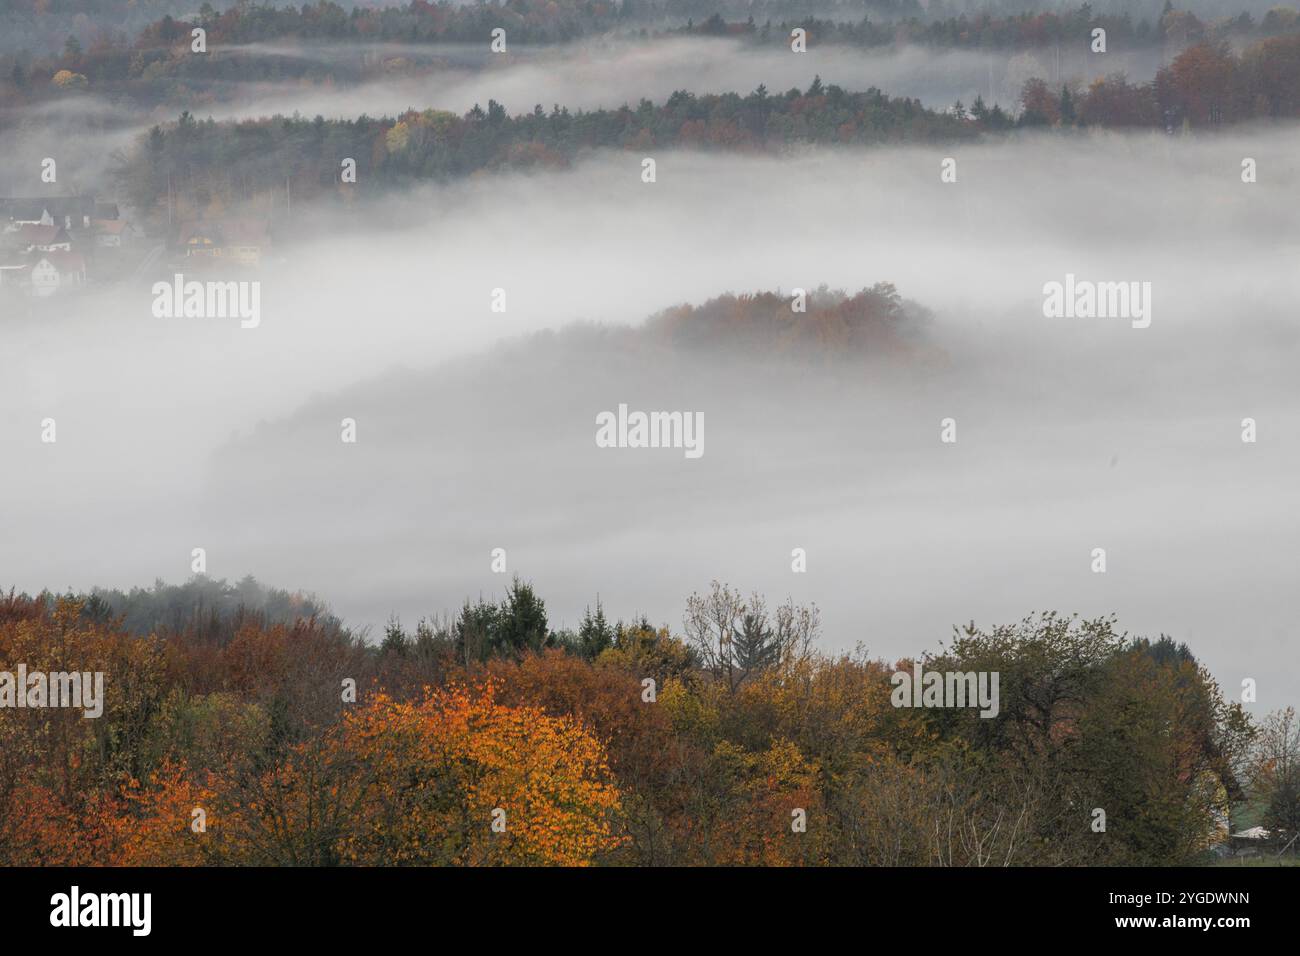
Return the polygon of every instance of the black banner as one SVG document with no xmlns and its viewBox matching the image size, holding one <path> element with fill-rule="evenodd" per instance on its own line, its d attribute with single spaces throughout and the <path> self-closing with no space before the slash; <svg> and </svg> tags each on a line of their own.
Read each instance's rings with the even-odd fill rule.
<svg viewBox="0 0 1300 956">
<path fill-rule="evenodd" d="M 93 937 L 133 945 L 277 941 L 374 944 L 378 933 L 423 933 L 433 921 L 490 935 L 552 933 L 560 923 L 588 938 L 620 939 L 637 932 L 659 935 L 664 918 L 702 924 L 702 935 L 828 932 L 866 925 L 898 929 L 916 944 L 960 942 L 987 944 L 1007 932 L 1046 928 L 1063 941 L 1084 938 L 1186 939 L 1195 934 L 1228 944 L 1242 934 L 1284 929 L 1300 888 L 1294 867 L 1233 867 L 1229 868 L 948 870 L 942 869 L 593 869 L 589 870 L 467 869 L 41 869 L 0 871 L 6 939 Z"/>
</svg>

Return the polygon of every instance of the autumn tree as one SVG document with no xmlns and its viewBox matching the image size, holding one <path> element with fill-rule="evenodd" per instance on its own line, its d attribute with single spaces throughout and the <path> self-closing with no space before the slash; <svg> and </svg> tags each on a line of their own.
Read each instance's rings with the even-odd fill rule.
<svg viewBox="0 0 1300 956">
<path fill-rule="evenodd" d="M 1289 707 L 1269 714 L 1262 722 L 1255 751 L 1254 786 L 1265 807 L 1262 823 L 1265 827 L 1290 837 L 1300 831 L 1300 725 L 1294 708 Z"/>
<path fill-rule="evenodd" d="M 1042 78 L 1032 77 L 1024 82 L 1020 94 L 1020 103 L 1021 111 L 1019 123 L 1023 126 L 1045 126 L 1056 125 L 1060 120 L 1059 101 Z"/>
<path fill-rule="evenodd" d="M 345 719 L 342 728 L 330 736 L 334 756 L 357 762 L 365 778 L 366 794 L 340 841 L 343 860 L 374 864 L 543 864 L 584 865 L 620 844 L 616 826 L 620 793 L 610 780 L 605 752 L 596 739 L 572 716 L 554 717 L 534 706 L 507 706 L 496 702 L 492 683 L 475 691 L 463 686 L 428 692 L 421 701 L 402 703 L 381 695 Z"/>
<path fill-rule="evenodd" d="M 747 601 L 735 590 L 714 580 L 707 595 L 693 594 L 688 600 L 684 621 L 687 640 L 703 661 L 706 667 L 725 682 L 732 691 L 748 677 L 768 667 L 784 664 L 807 655 L 819 630 L 818 612 L 815 606 L 799 607 L 790 600 L 769 615 L 765 600 L 755 592 Z"/>
</svg>

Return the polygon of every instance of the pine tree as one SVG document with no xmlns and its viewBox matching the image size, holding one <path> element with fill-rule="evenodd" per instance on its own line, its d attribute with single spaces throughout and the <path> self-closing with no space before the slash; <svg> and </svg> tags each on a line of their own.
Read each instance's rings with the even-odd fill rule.
<svg viewBox="0 0 1300 956">
<path fill-rule="evenodd" d="M 1060 101 L 1059 110 L 1060 120 L 1062 125 L 1074 125 L 1076 119 L 1074 106 L 1072 97 L 1068 88 L 1063 85 Z"/>
<path fill-rule="evenodd" d="M 584 659 L 593 660 L 614 643 L 614 632 L 603 612 L 603 607 L 598 597 L 596 611 L 593 615 L 589 606 L 586 610 L 578 632 L 579 644 L 579 652 Z"/>
<path fill-rule="evenodd" d="M 536 594 L 531 585 L 515 577 L 506 598 L 502 603 L 496 629 L 491 642 L 493 651 L 518 653 L 526 649 L 538 650 L 549 645 L 546 613 L 544 603 Z"/>
<path fill-rule="evenodd" d="M 453 628 L 454 638 L 458 655 L 466 664 L 477 661 L 485 660 L 491 651 L 496 630 L 499 611 L 497 605 L 483 601 L 481 596 L 478 603 L 472 605 L 467 599 Z"/>
<path fill-rule="evenodd" d="M 743 616 L 741 622 L 733 637 L 733 651 L 736 665 L 748 675 L 776 665 L 780 659 L 780 646 L 773 631 L 767 624 L 765 615 L 757 614 L 747 611 Z"/>
<path fill-rule="evenodd" d="M 385 636 L 381 644 L 381 651 L 385 654 L 393 653 L 399 656 L 405 656 L 409 648 L 409 640 L 404 632 L 397 616 L 392 615 L 385 628 Z"/>
</svg>

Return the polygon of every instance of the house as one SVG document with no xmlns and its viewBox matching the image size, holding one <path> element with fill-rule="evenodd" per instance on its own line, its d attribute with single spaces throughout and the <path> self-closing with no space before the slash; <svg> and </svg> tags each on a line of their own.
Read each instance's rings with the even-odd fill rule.
<svg viewBox="0 0 1300 956">
<path fill-rule="evenodd" d="M 65 251 L 70 253 L 72 246 L 72 240 L 66 228 L 60 225 L 48 224 L 36 224 L 25 222 L 11 234 L 10 241 L 22 252 L 29 253 L 34 251 L 45 252 Z"/>
<path fill-rule="evenodd" d="M 259 266 L 262 255 L 269 251 L 271 242 L 268 223 L 254 219 L 213 219 L 188 221 L 181 224 L 177 233 L 176 246 L 183 251 L 186 258 L 224 262 L 247 266 Z"/>
<path fill-rule="evenodd" d="M 116 218 L 117 206 L 112 203 L 97 203 L 93 197 L 83 196 L 65 197 L 21 198 L 0 198 L 0 221 L 14 224 L 61 225 L 65 228 L 86 228 L 92 218 Z"/>
<path fill-rule="evenodd" d="M 82 285 L 86 279 L 85 259 L 78 253 L 65 251 L 55 251 L 41 254 L 33 258 L 30 273 L 30 283 L 32 294 L 39 297 L 46 297 L 65 289 Z"/>
<path fill-rule="evenodd" d="M 134 230 L 126 220 L 115 219 L 91 219 L 90 228 L 96 246 L 117 248 L 134 238 Z"/>
<path fill-rule="evenodd" d="M 52 225 L 55 221 L 54 217 L 45 204 L 38 200 L 0 200 L 0 218 L 7 220 L 6 231 L 13 231 L 25 224 L 44 225 Z"/>
</svg>

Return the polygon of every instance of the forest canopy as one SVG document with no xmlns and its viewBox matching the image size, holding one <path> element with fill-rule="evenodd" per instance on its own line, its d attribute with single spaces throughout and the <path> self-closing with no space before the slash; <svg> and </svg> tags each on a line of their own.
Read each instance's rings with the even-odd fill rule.
<svg viewBox="0 0 1300 956">
<path fill-rule="evenodd" d="M 1256 727 L 1182 644 L 1125 636 L 1110 617 L 1088 620 L 1045 612 L 993 629 L 967 625 L 917 663 L 929 669 L 999 672 L 1002 704 L 993 720 L 959 708 L 899 708 L 890 704 L 891 674 L 914 664 L 819 652 L 820 620 L 816 607 L 766 601 L 717 582 L 688 598 L 681 628 L 610 619 L 598 600 L 574 629 L 551 627 L 543 598 L 517 578 L 500 601 L 467 601 L 452 618 L 423 618 L 412 629 L 393 618 L 373 642 L 316 615 L 272 622 L 264 612 L 284 592 L 202 580 L 130 595 L 135 620 L 187 620 L 143 635 L 103 609 L 119 596 L 7 596 L 0 604 L 0 668 L 101 671 L 107 675 L 107 707 L 98 721 L 65 711 L 0 710 L 0 861 L 7 865 L 85 862 L 132 864 L 482 864 L 1063 865 L 1186 863 L 1200 858 L 1248 789 L 1264 797 L 1271 826 L 1296 827 L 1296 789 L 1277 753 L 1294 747 L 1293 718 L 1280 713 Z M 1095 807 L 1105 809 L 1105 832 L 1095 829 Z M 251 608 L 223 600 L 243 593 Z"/>
</svg>

